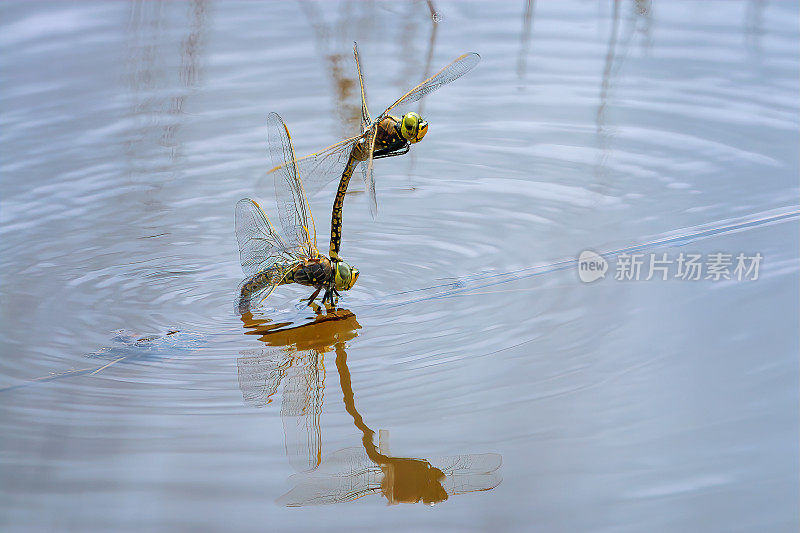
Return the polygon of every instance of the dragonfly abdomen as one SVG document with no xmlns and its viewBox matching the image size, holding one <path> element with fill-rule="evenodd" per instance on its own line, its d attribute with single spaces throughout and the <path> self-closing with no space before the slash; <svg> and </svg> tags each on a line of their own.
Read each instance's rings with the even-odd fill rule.
<svg viewBox="0 0 800 533">
<path fill-rule="evenodd" d="M 342 214 L 345 195 L 351 178 L 355 168 L 359 161 L 358 154 L 359 146 L 353 147 L 353 149 L 339 183 L 332 210 L 331 224 L 330 255 L 334 260 L 338 258 L 338 253 L 340 248 L 342 233 Z"/>
<path fill-rule="evenodd" d="M 240 287 L 240 293 L 237 303 L 238 311 L 242 313 L 249 310 L 254 300 L 260 297 L 262 292 L 269 294 L 266 291 L 272 287 L 291 282 L 291 278 L 292 270 L 282 277 L 282 273 L 286 271 L 287 264 L 276 264 L 257 272 L 243 281 Z"/>
</svg>

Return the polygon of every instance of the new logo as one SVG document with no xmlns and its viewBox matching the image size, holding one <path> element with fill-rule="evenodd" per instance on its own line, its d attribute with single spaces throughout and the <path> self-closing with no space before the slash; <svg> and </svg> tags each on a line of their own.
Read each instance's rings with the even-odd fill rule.
<svg viewBox="0 0 800 533">
<path fill-rule="evenodd" d="M 578 260 L 578 273 L 582 282 L 586 283 L 590 283 L 604 277 L 608 269 L 608 263 L 602 256 L 590 250 L 586 250 L 580 253 Z"/>
</svg>

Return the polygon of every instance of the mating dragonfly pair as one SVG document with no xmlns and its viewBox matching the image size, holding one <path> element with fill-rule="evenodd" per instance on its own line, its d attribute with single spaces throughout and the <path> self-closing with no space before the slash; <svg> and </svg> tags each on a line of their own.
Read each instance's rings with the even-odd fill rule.
<svg viewBox="0 0 800 533">
<path fill-rule="evenodd" d="M 281 229 L 279 233 L 258 204 L 247 197 L 236 205 L 236 230 L 242 267 L 246 277 L 240 286 L 236 305 L 239 312 L 244 313 L 267 298 L 277 286 L 294 282 L 316 289 L 307 301 L 312 306 L 320 291 L 325 290 L 321 303 L 334 305 L 340 292 L 352 288 L 359 276 L 359 271 L 342 260 L 339 254 L 342 232 L 342 213 L 345 194 L 356 167 L 360 167 L 373 217 L 377 211 L 373 164 L 376 159 L 404 154 L 427 133 L 428 125 L 419 114 L 411 111 L 396 117 L 404 108 L 465 74 L 479 63 L 480 57 L 477 53 L 463 54 L 435 74 L 406 93 L 373 120 L 368 110 L 358 50 L 354 42 L 354 54 L 360 87 L 361 105 L 361 133 L 302 158 L 296 158 L 288 128 L 278 114 L 272 112 L 268 118 L 268 144 L 274 168 L 269 171 L 274 177 L 277 208 Z M 332 210 L 329 255 L 325 256 L 318 250 L 315 225 L 307 199 L 338 176 L 340 180 Z"/>
</svg>

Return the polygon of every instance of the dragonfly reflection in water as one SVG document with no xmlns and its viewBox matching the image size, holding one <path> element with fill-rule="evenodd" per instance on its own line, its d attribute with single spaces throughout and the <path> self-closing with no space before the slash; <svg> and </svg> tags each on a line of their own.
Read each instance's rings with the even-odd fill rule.
<svg viewBox="0 0 800 533">
<path fill-rule="evenodd" d="M 346 342 L 356 337 L 360 326 L 350 311 L 341 309 L 325 314 L 319 314 L 313 322 L 293 328 L 290 323 L 273 323 L 267 320 L 255 320 L 249 312 L 241 316 L 247 334 L 259 335 L 268 348 L 244 353 L 238 360 L 240 387 L 246 404 L 262 407 L 270 403 L 284 381 L 281 414 L 286 432 L 286 448 L 290 464 L 300 473 L 292 477 L 296 487 L 278 499 L 279 503 L 291 506 L 330 504 L 351 501 L 370 494 L 381 494 L 391 503 L 438 503 L 456 494 L 490 490 L 500 484 L 501 456 L 493 453 L 457 455 L 428 460 L 416 458 L 391 456 L 388 449 L 388 431 L 380 431 L 379 446 L 374 443 L 374 431 L 368 427 L 356 408 L 350 372 L 347 365 Z M 323 457 L 320 419 L 325 381 L 324 353 L 335 351 L 345 409 L 362 435 L 362 446 L 342 449 Z"/>
<path fill-rule="evenodd" d="M 302 176 L 308 194 L 312 195 L 332 180 L 340 178 L 332 212 L 330 249 L 329 254 L 331 260 L 340 260 L 338 255 L 341 239 L 343 201 L 355 167 L 360 166 L 369 200 L 370 209 L 373 216 L 378 212 L 373 171 L 373 160 L 408 153 L 411 144 L 419 142 L 427 134 L 428 125 L 417 112 L 408 112 L 399 117 L 389 113 L 398 113 L 411 104 L 464 75 L 478 64 L 480 57 L 477 53 L 468 53 L 461 55 L 434 75 L 415 86 L 398 99 L 373 120 L 367 107 L 366 96 L 357 45 L 354 42 L 354 54 L 359 82 L 361 99 L 361 133 L 307 156 L 275 166 L 270 172 L 282 171 L 286 165 L 295 165 Z"/>
<path fill-rule="evenodd" d="M 275 322 L 262 318 L 256 319 L 250 312 L 240 315 L 247 335 L 257 335 L 268 347 L 242 352 L 237 361 L 240 387 L 245 403 L 255 407 L 263 407 L 272 402 L 282 383 L 283 395 L 281 405 L 281 416 L 284 427 L 287 456 L 292 467 L 300 473 L 318 467 L 321 460 L 321 434 L 320 419 L 324 396 L 325 373 L 324 354 L 330 351 L 333 345 L 353 339 L 360 326 L 350 311 L 338 309 L 315 317 L 314 321 L 299 327 L 292 327 L 292 322 Z"/>
</svg>

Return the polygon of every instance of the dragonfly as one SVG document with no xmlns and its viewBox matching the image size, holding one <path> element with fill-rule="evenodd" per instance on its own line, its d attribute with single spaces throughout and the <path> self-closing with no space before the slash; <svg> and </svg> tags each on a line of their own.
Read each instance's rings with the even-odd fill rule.
<svg viewBox="0 0 800 533">
<path fill-rule="evenodd" d="M 256 201 L 246 197 L 237 203 L 235 211 L 235 224 L 242 268 L 246 277 L 240 284 L 236 307 L 239 313 L 245 313 L 262 302 L 280 285 L 294 283 L 316 288 L 307 302 L 311 307 L 321 290 L 325 290 L 321 303 L 334 305 L 340 291 L 351 289 L 358 278 L 359 270 L 338 258 L 328 258 L 318 251 L 314 221 L 307 199 L 300 173 L 295 161 L 294 149 L 288 129 L 278 113 L 270 113 L 267 120 L 269 150 L 274 164 L 281 165 L 274 179 L 277 210 L 281 228 L 280 234 Z"/>
<path fill-rule="evenodd" d="M 462 54 L 432 76 L 409 90 L 374 119 L 369 112 L 357 43 L 354 43 L 353 49 L 360 89 L 361 107 L 361 133 L 332 145 L 322 150 L 299 159 L 280 163 L 268 172 L 280 172 L 288 165 L 297 167 L 304 177 L 308 192 L 313 195 L 328 183 L 341 176 L 333 206 L 331 224 L 331 237 L 329 255 L 333 260 L 338 260 L 342 233 L 342 212 L 345 194 L 356 167 L 360 168 L 369 200 L 370 211 L 373 217 L 378 213 L 373 168 L 375 159 L 398 156 L 407 153 L 412 145 L 422 140 L 428 131 L 428 124 L 418 113 L 410 111 L 400 115 L 400 111 L 431 93 L 459 78 L 474 68 L 480 61 L 480 55 L 474 52 Z"/>
<path fill-rule="evenodd" d="M 296 474 L 291 477 L 294 487 L 278 499 L 278 503 L 292 507 L 344 503 L 370 495 L 381 495 L 391 504 L 420 502 L 431 505 L 442 502 L 457 494 L 491 490 L 500 484 L 502 479 L 499 469 L 502 463 L 501 456 L 493 453 L 447 456 L 428 460 L 405 457 L 393 457 L 381 452 L 372 458 L 362 447 L 352 447 L 339 450 L 328 455 L 315 470 Z"/>
</svg>

